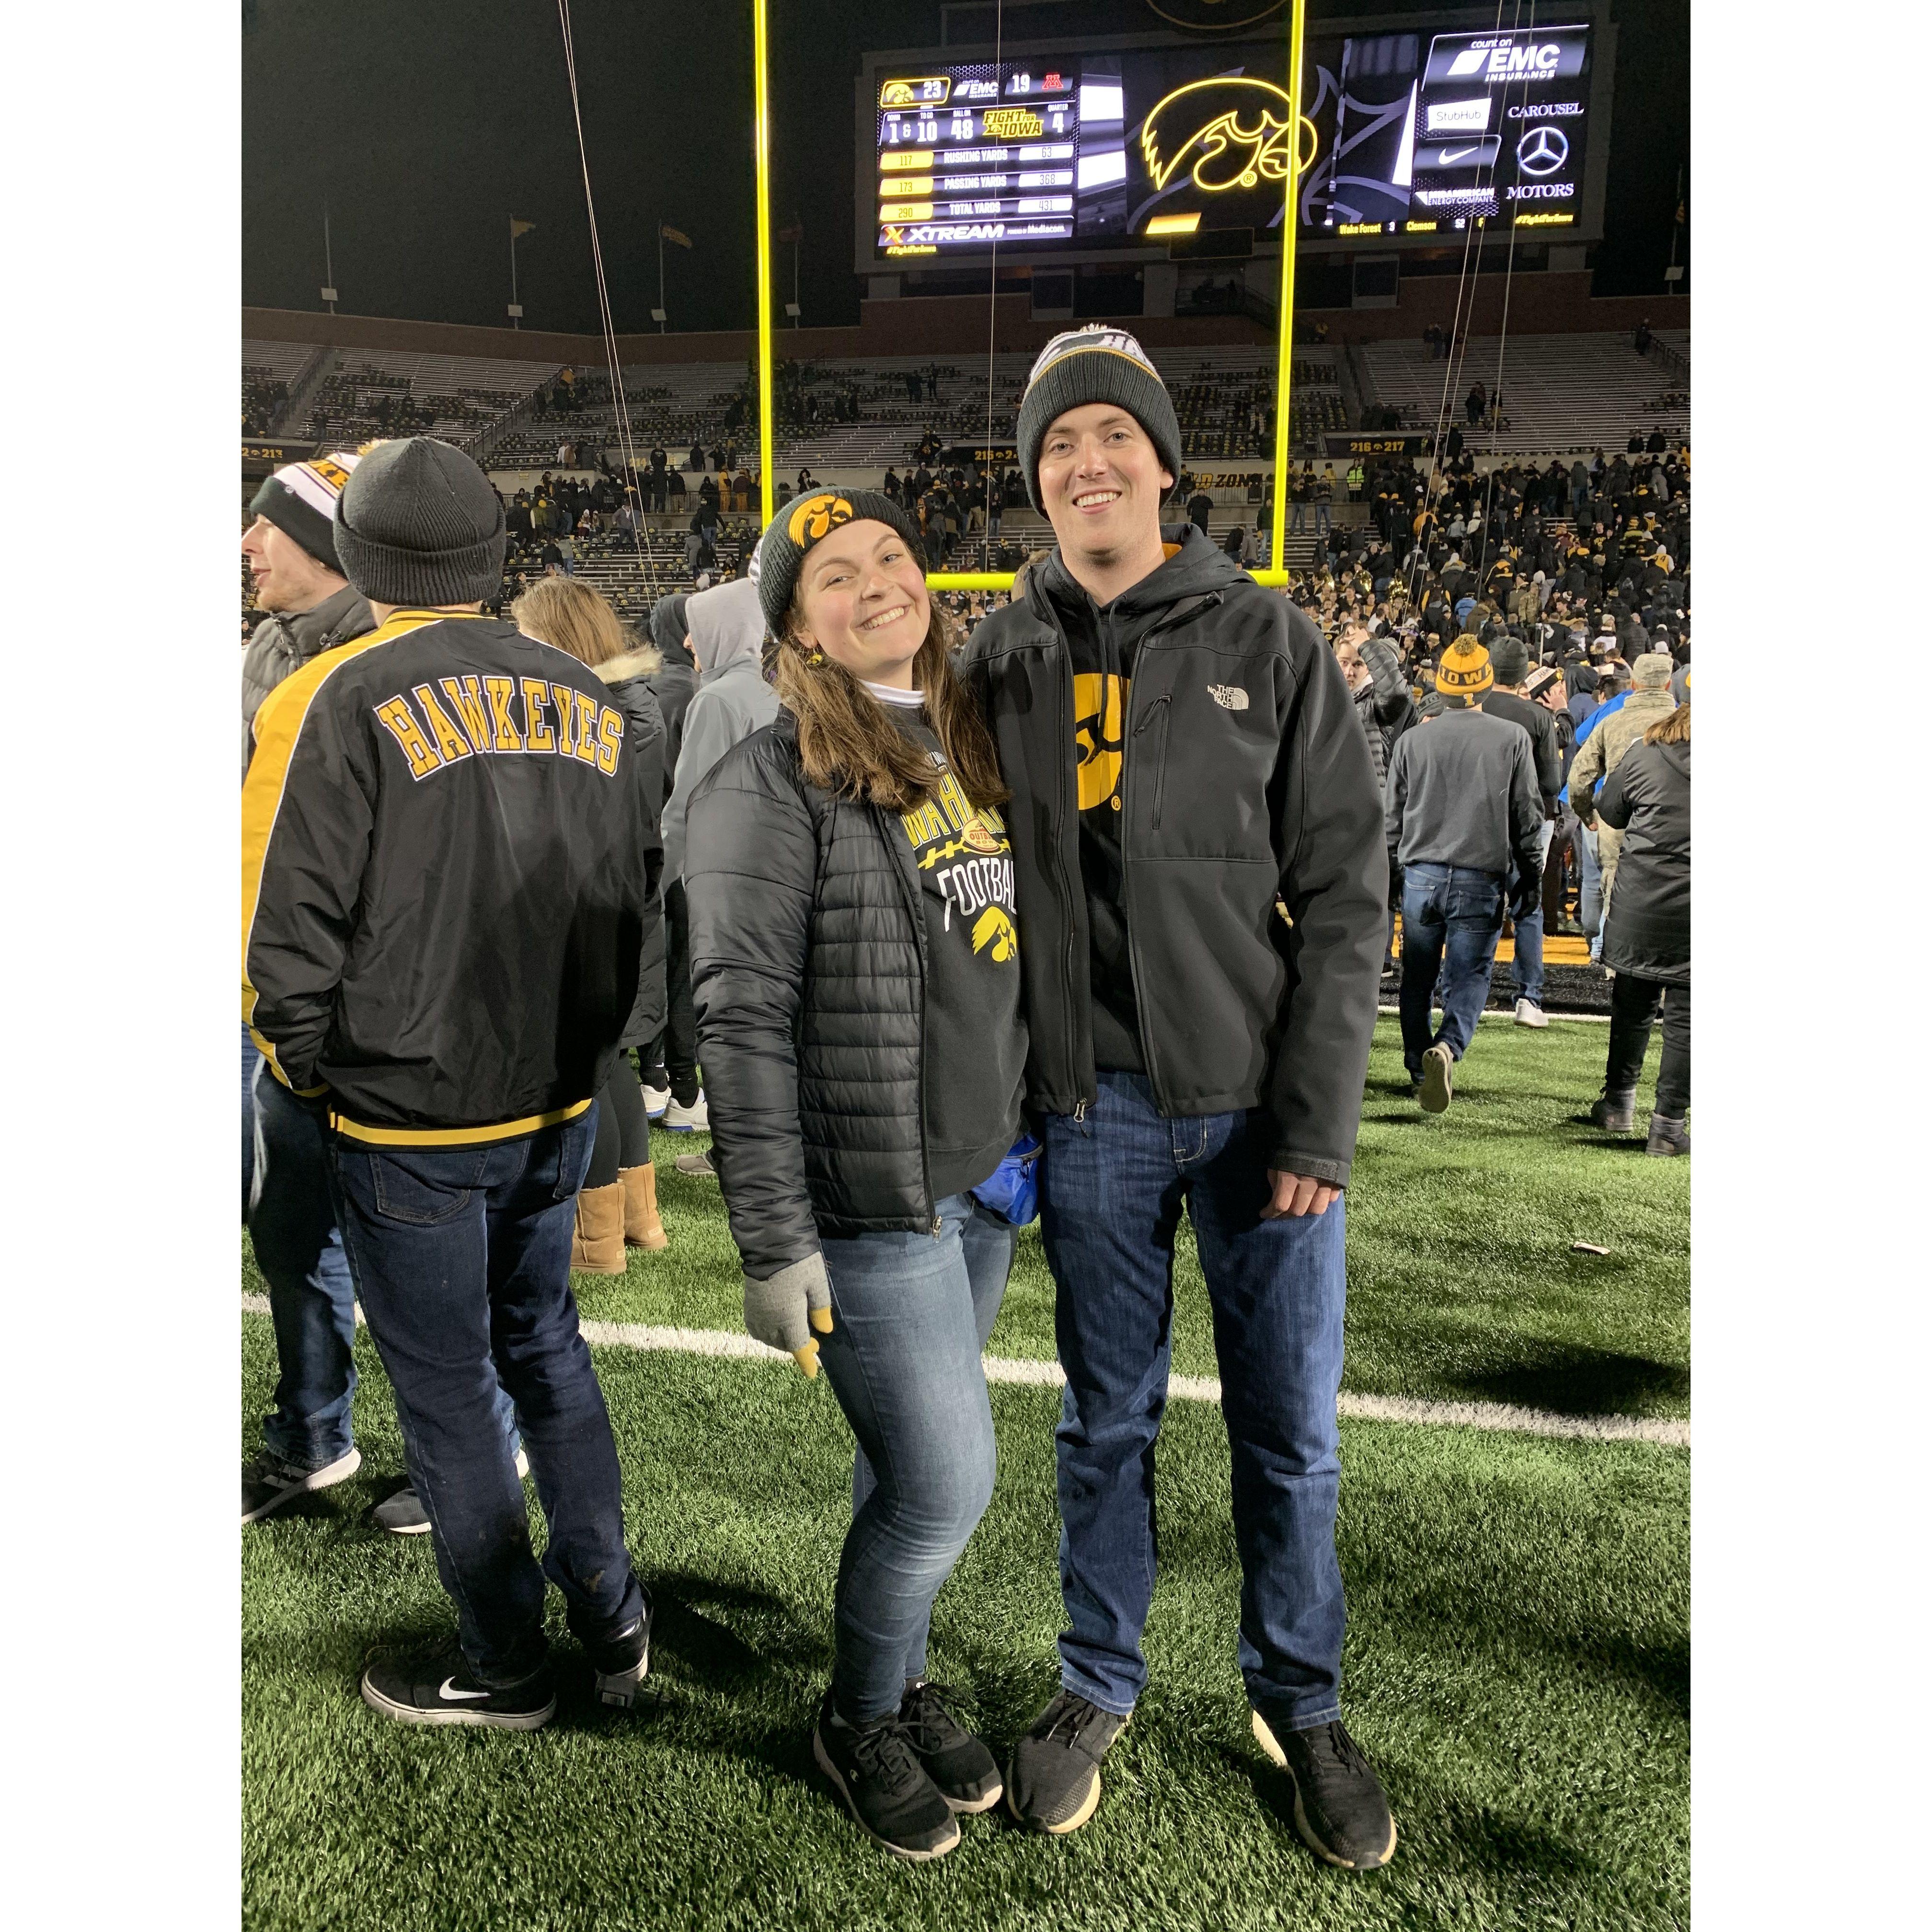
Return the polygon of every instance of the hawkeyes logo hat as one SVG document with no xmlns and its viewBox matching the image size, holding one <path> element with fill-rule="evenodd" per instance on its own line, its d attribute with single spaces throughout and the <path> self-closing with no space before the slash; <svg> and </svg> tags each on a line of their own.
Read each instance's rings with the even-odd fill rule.
<svg viewBox="0 0 1932 1932">
<path fill-rule="evenodd" d="M 805 559 L 811 548 L 834 530 L 849 522 L 872 519 L 887 524 L 906 541 L 922 571 L 926 560 L 916 525 L 898 504 L 882 494 L 871 491 L 825 490 L 811 493 L 782 509 L 767 527 L 758 547 L 758 589 L 768 630 L 774 639 L 783 637 L 785 616 Z"/>
</svg>

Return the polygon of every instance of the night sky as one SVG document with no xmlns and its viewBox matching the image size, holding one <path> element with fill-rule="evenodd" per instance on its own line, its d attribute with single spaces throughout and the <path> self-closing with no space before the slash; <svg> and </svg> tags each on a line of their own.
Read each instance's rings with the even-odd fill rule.
<svg viewBox="0 0 1932 1932">
<path fill-rule="evenodd" d="M 244 300 L 252 305 L 316 310 L 324 275 L 322 206 L 328 207 L 343 313 L 501 326 L 506 321 L 511 215 L 537 224 L 518 244 L 518 286 L 526 326 L 593 332 L 598 328 L 581 178 L 555 0 L 244 0 L 242 46 Z M 750 7 L 747 1 L 572 0 L 572 17 L 592 179 L 616 328 L 643 332 L 657 299 L 656 228 L 660 219 L 692 236 L 694 250 L 665 249 L 668 308 L 674 328 L 745 328 L 755 322 Z M 852 85 L 863 52 L 940 44 L 937 0 L 771 0 L 773 230 L 803 218 L 801 302 L 807 326 L 856 322 L 861 286 L 853 271 Z M 1690 148 L 1689 0 L 1622 0 L 1605 239 L 1595 255 L 1596 294 L 1656 293 L 1669 254 L 1676 172 Z M 1094 21 L 1116 32 L 1156 31 L 1163 23 L 1137 0 L 1078 0 L 1047 15 L 1070 35 Z M 1311 32 L 1329 22 L 1428 9 L 1332 0 L 1311 11 Z M 782 300 L 790 295 L 790 249 L 775 251 Z"/>
</svg>

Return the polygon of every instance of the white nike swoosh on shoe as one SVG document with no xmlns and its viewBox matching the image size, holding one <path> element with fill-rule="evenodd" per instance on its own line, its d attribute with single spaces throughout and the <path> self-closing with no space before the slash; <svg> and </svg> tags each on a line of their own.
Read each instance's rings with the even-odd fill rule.
<svg viewBox="0 0 1932 1932">
<path fill-rule="evenodd" d="M 469 1691 L 454 1688 L 453 1676 L 445 1679 L 440 1688 L 439 1695 L 446 1700 L 477 1700 L 487 1699 L 491 1694 L 488 1690 Z"/>
</svg>

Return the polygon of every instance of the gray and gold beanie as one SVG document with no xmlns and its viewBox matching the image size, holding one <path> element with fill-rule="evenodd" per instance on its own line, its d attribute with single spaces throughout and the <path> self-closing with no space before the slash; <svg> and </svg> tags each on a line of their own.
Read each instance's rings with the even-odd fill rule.
<svg viewBox="0 0 1932 1932">
<path fill-rule="evenodd" d="M 1030 502 L 1036 510 L 1046 514 L 1039 492 L 1037 471 L 1040 446 L 1051 424 L 1066 410 L 1093 403 L 1111 403 L 1132 415 L 1152 440 L 1162 466 L 1178 479 L 1181 469 L 1180 435 L 1174 409 L 1161 377 L 1136 338 L 1123 329 L 1091 326 L 1057 334 L 1042 350 L 1030 374 L 1018 416 L 1018 455 Z"/>
</svg>

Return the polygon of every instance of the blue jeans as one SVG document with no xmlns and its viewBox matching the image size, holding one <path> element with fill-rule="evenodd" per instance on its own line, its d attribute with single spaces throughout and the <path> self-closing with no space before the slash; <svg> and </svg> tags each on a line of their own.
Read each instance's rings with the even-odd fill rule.
<svg viewBox="0 0 1932 1932">
<path fill-rule="evenodd" d="M 1318 500 L 1314 506 L 1316 534 L 1319 536 L 1327 534 L 1331 526 L 1331 512 L 1330 502 Z"/>
<path fill-rule="evenodd" d="M 1291 518 L 1288 527 L 1289 533 L 1298 533 L 1304 531 L 1306 506 L 1304 502 L 1296 502 L 1291 504 Z"/>
<path fill-rule="evenodd" d="M 1540 891 L 1533 910 L 1514 921 L 1513 977 L 1519 997 L 1541 1006 L 1545 981 L 1544 951 L 1544 918 L 1543 900 Z M 1538 880 L 1542 878 L 1542 865 L 1546 862 L 1555 828 L 1546 820 L 1540 831 Z"/>
<path fill-rule="evenodd" d="M 1156 1576 L 1155 1448 L 1165 1408 L 1171 1355 L 1173 1244 L 1184 1202 L 1193 1226 L 1210 1301 L 1232 1466 L 1232 1516 L 1242 1570 L 1238 1659 L 1252 1705 L 1276 1729 L 1311 1728 L 1336 1718 L 1346 1607 L 1334 1540 L 1339 1480 L 1336 1399 L 1342 1370 L 1346 1290 L 1343 1205 L 1339 1199 L 1322 1216 L 1262 1220 L 1273 1137 L 1264 1115 L 1240 1113 L 1164 1119 L 1144 1076 L 1103 1070 L 1086 1117 L 1045 1116 L 1040 1184 L 1044 1249 L 1057 1285 L 1056 1340 L 1067 1382 L 1057 1438 L 1061 1585 L 1069 1625 L 1059 1642 L 1063 1686 L 1118 1715 L 1130 1712 L 1147 1680 L 1140 1641 Z"/>
<path fill-rule="evenodd" d="M 595 1108 L 573 1120 L 520 1138 L 478 1148 L 378 1148 L 337 1135 L 328 1143 L 330 1172 L 346 1253 L 371 1334 L 393 1384 L 410 1472 L 429 1518 L 439 1574 L 458 1607 L 461 1648 L 480 1682 L 502 1685 L 520 1682 L 543 1662 L 544 1576 L 564 1594 L 571 1630 L 589 1642 L 611 1636 L 638 1619 L 644 1600 L 624 1544 L 620 1469 L 606 1408 L 579 1325 L 568 1273 L 576 1201 L 595 1138 Z M 499 1382 L 515 1404 L 549 1530 L 541 1570 L 532 1554 L 524 1493 L 498 1412 Z"/>
<path fill-rule="evenodd" d="M 1600 960 L 1603 911 L 1602 877 L 1595 826 L 1587 826 L 1576 824 L 1575 842 L 1580 863 L 1580 922 L 1589 940 L 1589 957 L 1593 962 Z"/>
<path fill-rule="evenodd" d="M 352 1354 L 356 1294 L 328 1189 L 325 1127 L 316 1108 L 293 1095 L 276 1079 L 244 1030 L 242 1038 L 244 1212 L 258 1266 L 267 1284 L 279 1364 L 274 1408 L 263 1423 L 263 1446 L 272 1455 L 302 1469 L 320 1468 L 347 1454 L 352 1444 L 352 1405 L 356 1378 Z"/>
<path fill-rule="evenodd" d="M 991 1498 L 996 1450 L 981 1356 L 1003 1298 L 1016 1241 L 1013 1228 L 962 1194 L 938 1204 L 941 1232 L 881 1232 L 823 1241 L 836 1325 L 820 1345 L 820 1362 L 856 1438 L 853 1520 L 842 1551 L 835 1600 L 836 1655 L 832 1685 L 836 1708 L 851 1723 L 865 1724 L 898 1709 L 908 1678 L 923 1675 L 932 1606 Z"/>
<path fill-rule="evenodd" d="M 1434 1043 L 1447 1046 L 1454 1060 L 1463 1057 L 1486 998 L 1504 910 L 1502 875 L 1475 870 L 1415 862 L 1404 868 L 1402 967 L 1399 1004 L 1405 1063 L 1412 1079 L 1420 1078 L 1424 1053 Z M 1432 1032 L 1431 1014 L 1439 975 L 1443 1019 L 1440 1030 Z"/>
</svg>

